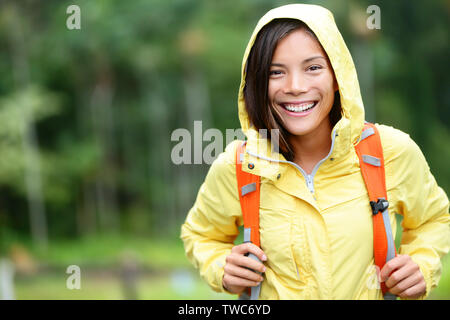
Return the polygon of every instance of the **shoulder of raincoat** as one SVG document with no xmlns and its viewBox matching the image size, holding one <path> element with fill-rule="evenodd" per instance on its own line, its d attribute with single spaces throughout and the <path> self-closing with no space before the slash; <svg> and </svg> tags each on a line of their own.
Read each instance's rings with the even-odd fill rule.
<svg viewBox="0 0 450 320">
<path fill-rule="evenodd" d="M 238 98 L 238 108 L 241 127 L 248 139 L 242 168 L 261 177 L 260 228 L 261 247 L 268 258 L 259 299 L 382 299 L 373 258 L 373 236 L 371 211 L 368 196 L 360 170 L 354 147 L 360 137 L 364 123 L 364 110 L 355 68 L 350 54 L 330 12 L 321 6 L 296 4 L 273 9 L 260 19 L 251 37 L 243 58 L 241 80 Z M 288 161 L 273 148 L 269 140 L 265 139 L 251 126 L 245 108 L 243 93 L 246 61 L 257 34 L 262 27 L 276 18 L 292 18 L 304 21 L 315 34 L 328 55 L 338 83 L 342 109 L 342 118 L 334 127 L 331 134 L 332 144 L 329 155 L 318 163 L 311 174 L 307 174 L 297 165 Z M 384 152 L 387 190 L 392 229 L 396 230 L 396 214 L 403 216 L 401 245 L 397 253 L 409 255 L 418 264 L 426 282 L 426 293 L 420 298 L 425 298 L 438 284 L 442 268 L 440 259 L 450 250 L 450 226 L 449 201 L 444 191 L 438 186 L 420 149 L 407 134 L 388 126 L 376 124 L 380 134 Z M 235 150 L 240 141 L 233 141 L 213 163 L 181 230 L 181 235 L 187 256 L 214 291 L 226 292 L 222 285 L 226 255 L 229 255 L 243 223 L 238 194 L 235 170 Z M 254 165 L 252 170 L 247 168 L 250 162 Z"/>
</svg>

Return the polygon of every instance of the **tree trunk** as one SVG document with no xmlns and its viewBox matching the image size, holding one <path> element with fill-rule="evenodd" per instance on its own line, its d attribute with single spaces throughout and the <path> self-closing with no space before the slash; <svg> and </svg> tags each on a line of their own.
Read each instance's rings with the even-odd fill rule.
<svg viewBox="0 0 450 320">
<path fill-rule="evenodd" d="M 107 72 L 101 74 L 98 82 L 92 94 L 90 103 L 92 122 L 94 137 L 98 147 L 101 151 L 101 166 L 96 178 L 94 187 L 99 221 L 99 226 L 102 231 L 106 231 L 119 232 L 119 227 L 118 207 L 116 196 L 116 178 L 111 175 L 115 174 L 114 151 L 114 144 L 113 129 L 114 123 L 113 119 L 112 106 L 113 91 L 109 74 Z"/>
<path fill-rule="evenodd" d="M 39 145 L 34 124 L 34 120 L 31 115 L 30 105 L 32 101 L 17 107 L 22 108 L 25 126 L 22 135 L 22 144 L 24 155 L 25 172 L 24 177 L 29 209 L 31 234 L 34 242 L 43 249 L 46 250 L 48 245 L 48 236 L 46 215 L 42 192 L 41 169 L 39 154 Z M 14 4 L 6 8 L 12 13 L 9 21 L 9 31 L 14 80 L 18 91 L 24 92 L 28 89 L 30 81 L 28 59 L 26 55 L 27 50 L 26 45 L 27 41 L 24 36 L 22 25 L 17 22 L 25 20 L 19 19 L 16 5 Z"/>
</svg>

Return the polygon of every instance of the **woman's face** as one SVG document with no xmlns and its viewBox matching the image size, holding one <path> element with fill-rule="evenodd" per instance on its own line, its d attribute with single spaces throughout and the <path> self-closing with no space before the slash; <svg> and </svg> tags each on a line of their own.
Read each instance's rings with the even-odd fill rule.
<svg viewBox="0 0 450 320">
<path fill-rule="evenodd" d="M 269 101 L 281 118 L 285 127 L 292 135 L 301 136 L 316 132 L 320 127 L 325 125 L 329 128 L 329 119 L 328 115 L 334 102 L 334 93 L 338 89 L 332 68 L 325 53 L 317 40 L 303 29 L 299 29 L 292 32 L 279 41 L 273 56 L 269 74 L 268 91 Z"/>
</svg>

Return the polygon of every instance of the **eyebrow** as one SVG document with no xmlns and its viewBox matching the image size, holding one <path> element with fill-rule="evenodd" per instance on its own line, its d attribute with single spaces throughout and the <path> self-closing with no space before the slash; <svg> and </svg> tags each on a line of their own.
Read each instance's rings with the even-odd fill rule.
<svg viewBox="0 0 450 320">
<path fill-rule="evenodd" d="M 303 61 L 302 63 L 307 63 L 313 60 L 318 59 L 322 59 L 326 61 L 325 57 L 323 56 L 314 56 L 309 58 L 308 58 Z M 276 63 L 272 63 L 271 66 L 285 67 L 285 65 L 284 64 Z"/>
</svg>

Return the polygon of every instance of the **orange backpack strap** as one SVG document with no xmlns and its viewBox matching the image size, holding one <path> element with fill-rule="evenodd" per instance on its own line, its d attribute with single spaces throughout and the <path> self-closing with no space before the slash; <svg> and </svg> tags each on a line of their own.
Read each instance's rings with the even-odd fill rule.
<svg viewBox="0 0 450 320">
<path fill-rule="evenodd" d="M 374 260 L 377 267 L 377 275 L 381 270 L 386 262 L 390 260 L 396 256 L 396 250 L 389 218 L 387 193 L 386 189 L 384 159 L 380 136 L 378 131 L 374 124 L 366 122 L 359 143 L 354 147 L 359 159 L 361 172 L 368 192 L 373 215 Z M 385 299 L 390 299 L 393 295 L 386 295 L 387 289 L 384 283 L 381 283 L 381 288 Z"/>
<path fill-rule="evenodd" d="M 245 148 L 245 142 L 239 145 L 236 152 L 236 173 L 240 203 L 243 217 L 244 227 L 244 242 L 250 242 L 260 247 L 259 222 L 260 192 L 260 176 L 249 173 L 242 170 L 242 164 Z"/>
<path fill-rule="evenodd" d="M 237 146 L 236 155 L 236 174 L 238 187 L 238 191 L 244 225 L 244 242 L 250 242 L 260 247 L 259 218 L 260 196 L 260 176 L 249 173 L 242 170 L 242 162 L 244 157 L 245 147 L 245 142 Z M 261 283 L 258 286 L 250 288 L 247 292 L 248 297 L 241 295 L 240 299 L 250 298 L 252 300 L 258 300 L 261 287 Z M 250 253 L 247 256 L 260 262 L 258 257 Z"/>
</svg>

